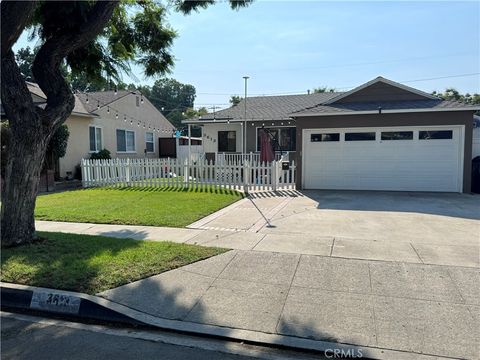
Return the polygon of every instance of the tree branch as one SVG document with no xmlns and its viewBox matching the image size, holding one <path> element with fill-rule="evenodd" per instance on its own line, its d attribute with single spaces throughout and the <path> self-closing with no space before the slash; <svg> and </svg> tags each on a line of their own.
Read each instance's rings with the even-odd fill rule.
<svg viewBox="0 0 480 360">
<path fill-rule="evenodd" d="M 2 56 L 9 52 L 25 28 L 37 4 L 36 1 L 1 1 L 1 50 Z"/>
<path fill-rule="evenodd" d="M 86 21 L 78 28 L 76 32 L 67 34 L 59 32 L 50 38 L 43 44 L 38 52 L 33 64 L 32 71 L 36 81 L 47 97 L 47 104 L 45 108 L 45 126 L 57 127 L 65 118 L 69 116 L 74 106 L 74 97 L 68 84 L 61 74 L 60 67 L 61 63 L 66 56 L 73 51 L 87 44 L 91 41 L 102 31 L 106 24 L 110 19 L 116 6 L 118 5 L 118 1 L 97 1 L 90 11 Z"/>
<path fill-rule="evenodd" d="M 35 1 L 1 1 L 1 73 L 2 81 L 0 82 L 2 103 L 7 117 L 10 121 L 12 131 L 16 131 L 23 124 L 17 124 L 16 119 L 25 117 L 38 120 L 38 116 L 35 115 L 35 107 L 31 95 L 16 63 L 12 47 L 18 39 L 26 26 L 37 4 Z M 24 124 L 25 127 L 31 126 L 34 127 L 39 125 L 38 121 L 37 123 Z"/>
</svg>

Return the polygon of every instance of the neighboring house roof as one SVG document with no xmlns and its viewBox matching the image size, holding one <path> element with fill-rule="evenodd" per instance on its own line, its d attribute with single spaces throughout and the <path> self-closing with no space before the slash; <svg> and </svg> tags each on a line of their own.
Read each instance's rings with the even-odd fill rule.
<svg viewBox="0 0 480 360">
<path fill-rule="evenodd" d="M 96 111 L 99 107 L 101 108 L 110 104 L 117 100 L 126 96 L 130 94 L 134 94 L 138 92 L 133 91 L 123 90 L 117 91 L 103 91 L 83 93 L 77 93 L 76 95 L 82 102 L 85 107 L 88 111 L 92 112 Z"/>
<path fill-rule="evenodd" d="M 247 120 L 278 119 L 284 119 L 288 118 L 290 113 L 320 104 L 339 94 L 334 92 L 327 92 L 323 93 L 318 93 L 298 95 L 270 96 L 247 97 Z M 199 118 L 201 120 L 225 119 L 240 120 L 245 118 L 244 98 L 238 105 L 222 110 L 204 115 Z"/>
<path fill-rule="evenodd" d="M 26 82 L 28 88 L 32 96 L 33 102 L 38 106 L 42 108 L 46 107 L 46 101 L 47 97 L 36 83 Z M 93 117 L 98 115 L 90 113 L 85 107 L 80 100 L 77 95 L 74 94 L 75 98 L 75 105 L 72 114 L 76 115 Z M 1 114 L 4 115 L 4 110 L 2 105 L 1 110 Z"/>
</svg>

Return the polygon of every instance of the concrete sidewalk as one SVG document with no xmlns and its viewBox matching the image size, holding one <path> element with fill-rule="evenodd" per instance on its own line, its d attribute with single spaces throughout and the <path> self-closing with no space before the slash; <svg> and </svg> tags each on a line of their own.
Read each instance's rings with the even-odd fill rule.
<svg viewBox="0 0 480 360">
<path fill-rule="evenodd" d="M 458 358 L 478 358 L 480 339 L 480 271 L 473 268 L 345 259 L 317 256 L 234 250 L 218 256 L 98 294 L 122 305 L 162 318 L 267 333 L 386 349 Z"/>
<path fill-rule="evenodd" d="M 62 232 L 123 238 L 132 238 L 137 240 L 168 241 L 241 250 L 249 250 L 273 252 L 292 254 L 315 255 L 359 259 L 389 261 L 400 261 L 410 263 L 480 267 L 479 244 L 465 244 L 460 237 L 455 245 L 424 243 L 420 241 L 412 241 L 408 238 L 401 241 L 378 240 L 317 235 L 309 233 L 304 234 L 271 232 L 269 228 L 265 228 L 256 233 L 245 230 L 208 230 L 188 228 L 177 228 L 142 226 L 116 225 L 43 221 L 36 221 L 36 229 L 40 231 Z"/>
</svg>

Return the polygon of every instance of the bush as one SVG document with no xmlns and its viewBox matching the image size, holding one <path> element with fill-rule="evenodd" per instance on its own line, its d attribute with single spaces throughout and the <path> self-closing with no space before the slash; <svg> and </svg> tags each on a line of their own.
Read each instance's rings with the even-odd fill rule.
<svg viewBox="0 0 480 360">
<path fill-rule="evenodd" d="M 96 160 L 99 159 L 111 159 L 111 154 L 109 150 L 105 149 L 102 150 L 96 153 L 92 153 L 90 157 L 90 159 Z"/>
<path fill-rule="evenodd" d="M 66 124 L 62 124 L 56 131 L 52 137 L 48 146 L 47 153 L 52 153 L 57 159 L 61 158 L 65 156 L 69 137 L 70 133 Z"/>
</svg>

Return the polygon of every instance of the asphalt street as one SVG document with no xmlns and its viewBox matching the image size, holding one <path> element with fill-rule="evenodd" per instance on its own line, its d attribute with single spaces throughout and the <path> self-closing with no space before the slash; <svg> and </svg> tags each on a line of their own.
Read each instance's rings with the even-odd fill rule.
<svg viewBox="0 0 480 360">
<path fill-rule="evenodd" d="M 21 360 L 90 359 L 113 359 L 117 360 L 138 359 L 186 360 L 201 359 L 217 360 L 276 359 L 319 359 L 319 356 L 302 355 L 283 351 L 261 348 L 217 340 L 199 338 L 156 331 L 146 331 L 130 329 L 123 329 L 94 325 L 89 325 L 16 314 L 1 312 L 1 358 L 5 360 L 10 359 Z"/>
</svg>

